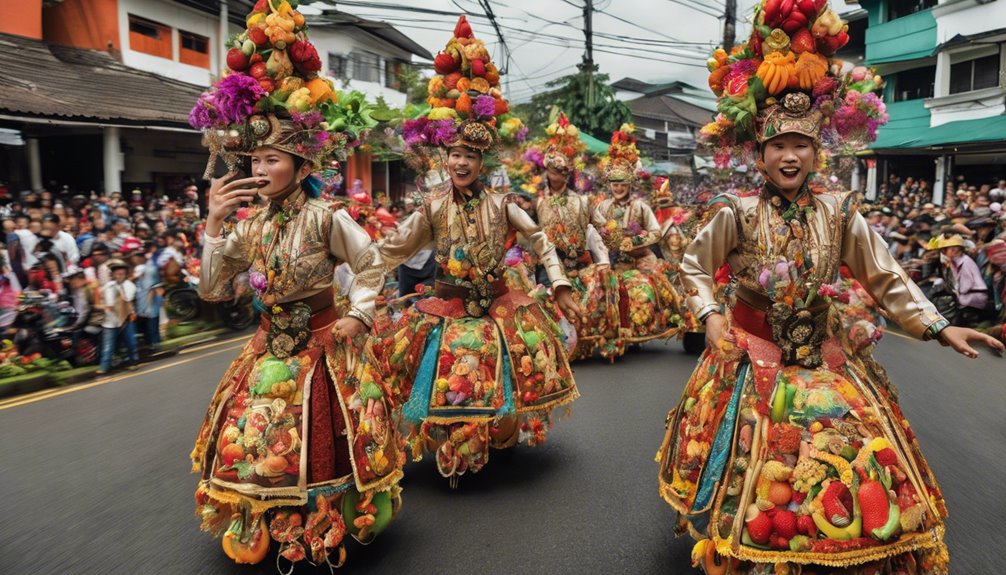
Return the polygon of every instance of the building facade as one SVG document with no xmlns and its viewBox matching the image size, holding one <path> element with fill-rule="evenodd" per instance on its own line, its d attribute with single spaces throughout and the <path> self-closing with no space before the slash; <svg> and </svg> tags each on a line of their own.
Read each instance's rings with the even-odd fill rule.
<svg viewBox="0 0 1006 575">
<path fill-rule="evenodd" d="M 862 0 L 861 4 L 869 13 L 869 26 L 866 32 L 866 62 L 886 78 L 885 98 L 891 122 L 880 130 L 872 149 L 874 156 L 869 179 L 868 196 L 877 193 L 879 184 L 892 178 L 911 176 L 928 180 L 934 192 L 934 201 L 941 203 L 949 186 L 962 179 L 972 183 L 989 183 L 1004 177 L 1006 157 L 1006 3 L 1002 0 Z"/>
<path fill-rule="evenodd" d="M 22 2 L 16 18 L 0 19 L 0 40 L 7 49 L 0 52 L 0 63 L 14 80 L 0 88 L 0 128 L 12 136 L 0 142 L 0 180 L 13 189 L 40 189 L 54 184 L 67 185 L 76 190 L 117 191 L 139 188 L 169 195 L 201 177 L 206 157 L 199 134 L 188 126 L 188 112 L 199 93 L 219 77 L 224 68 L 228 38 L 244 29 L 244 20 L 255 0 L 31 0 Z M 332 10 L 313 9 L 308 4 L 303 8 L 311 30 L 311 37 L 327 65 L 323 72 L 332 76 L 338 88 L 362 91 L 371 98 L 383 97 L 391 106 L 404 106 L 406 96 L 398 78 L 414 57 L 433 59 L 431 54 L 387 24 L 360 19 Z M 346 163 L 354 177 L 389 188 L 389 169 L 365 157 Z"/>
</svg>

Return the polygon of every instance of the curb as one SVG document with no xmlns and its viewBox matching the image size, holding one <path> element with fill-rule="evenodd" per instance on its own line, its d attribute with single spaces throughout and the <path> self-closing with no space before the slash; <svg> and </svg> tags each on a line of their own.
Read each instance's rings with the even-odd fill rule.
<svg viewBox="0 0 1006 575">
<path fill-rule="evenodd" d="M 64 371 L 30 373 L 0 380 L 0 398 L 4 398 L 36 392 L 48 388 L 66 386 L 93 379 L 99 368 L 96 364 Z M 216 328 L 197 333 L 162 341 L 155 347 L 154 351 L 140 356 L 140 364 L 146 363 L 178 354 L 183 349 L 212 341 L 234 330 L 227 328 Z"/>
</svg>

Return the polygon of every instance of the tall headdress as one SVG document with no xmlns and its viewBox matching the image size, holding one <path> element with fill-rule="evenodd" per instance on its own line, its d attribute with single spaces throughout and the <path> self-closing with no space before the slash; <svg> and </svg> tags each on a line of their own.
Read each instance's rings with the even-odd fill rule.
<svg viewBox="0 0 1006 575">
<path fill-rule="evenodd" d="M 316 49 L 308 40 L 304 16 L 297 11 L 298 0 L 258 0 L 246 20 L 246 29 L 235 37 L 226 57 L 227 69 L 223 78 L 200 96 L 190 114 L 190 125 L 204 132 L 204 143 L 211 151 L 204 178 L 211 178 L 218 158 L 222 158 L 231 171 L 239 166 L 241 158 L 261 146 L 270 146 L 309 160 L 319 167 L 326 165 L 331 157 L 343 157 L 356 141 L 377 123 L 370 115 L 371 110 L 360 93 L 340 94 L 335 91 L 331 81 L 318 75 L 323 65 Z"/>
<path fill-rule="evenodd" d="M 560 112 L 556 120 L 545 129 L 549 137 L 546 143 L 548 147 L 543 159 L 543 166 L 547 169 L 552 168 L 564 173 L 570 172 L 573 168 L 575 157 L 585 149 L 585 145 L 579 137 L 579 129 L 569 121 L 565 113 Z"/>
<path fill-rule="evenodd" d="M 509 105 L 499 88 L 500 74 L 483 42 L 475 37 L 466 18 L 463 14 L 459 19 L 453 33 L 444 50 L 438 53 L 434 60 L 434 69 L 437 75 L 430 79 L 428 86 L 430 110 L 421 117 L 405 121 L 403 128 L 403 138 L 410 151 L 421 153 L 424 148 L 463 146 L 485 152 L 492 151 L 500 145 L 503 138 L 521 141 L 527 131 L 517 118 L 507 116 Z"/>
<path fill-rule="evenodd" d="M 700 134 L 705 143 L 717 149 L 716 160 L 720 165 L 741 147 L 751 151 L 755 145 L 786 133 L 799 133 L 812 138 L 834 153 L 858 149 L 875 140 L 877 128 L 887 122 L 886 108 L 876 92 L 883 84 L 882 79 L 865 68 L 851 68 L 832 56 L 849 41 L 847 24 L 829 7 L 828 0 L 762 0 L 757 9 L 751 37 L 728 53 L 719 47 L 706 63 L 710 71 L 709 86 L 718 98 L 718 114 L 715 121 L 703 127 Z"/>
<path fill-rule="evenodd" d="M 634 124 L 625 123 L 616 131 L 612 135 L 604 168 L 605 179 L 609 182 L 631 181 L 635 178 L 636 166 L 639 160 L 639 151 L 636 145 L 637 138 L 633 135 L 635 128 Z"/>
</svg>

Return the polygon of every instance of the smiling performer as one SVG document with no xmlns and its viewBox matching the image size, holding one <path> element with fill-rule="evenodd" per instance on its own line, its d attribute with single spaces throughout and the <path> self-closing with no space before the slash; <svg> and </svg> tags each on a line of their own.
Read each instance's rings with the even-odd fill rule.
<svg viewBox="0 0 1006 575">
<path fill-rule="evenodd" d="M 345 559 L 345 536 L 368 542 L 387 526 L 400 506 L 398 483 L 404 458 L 396 430 L 389 420 L 391 406 L 383 390 L 366 376 L 358 345 L 369 328 L 384 276 L 375 265 L 377 254 L 367 233 L 344 211 L 333 212 L 319 197 L 320 183 L 310 174 L 359 135 L 327 129 L 338 119 L 347 125 L 359 125 L 362 118 L 327 104 L 335 97 L 328 81 L 316 76 L 321 63 L 304 57 L 315 51 L 296 22 L 304 20 L 284 1 L 275 8 L 262 1 L 249 16 L 248 43 L 262 32 L 252 24 L 267 17 L 292 29 L 288 55 L 274 42 L 269 60 L 300 56 L 293 67 L 281 67 L 267 84 L 235 69 L 200 98 L 190 117 L 194 126 L 205 130 L 212 155 L 206 173 L 211 174 L 219 155 L 232 170 L 226 176 L 211 180 L 199 291 L 208 302 L 233 299 L 235 276 L 247 271 L 262 317 L 258 331 L 227 370 L 212 398 L 192 453 L 193 470 L 202 473 L 195 497 L 204 529 L 222 535 L 223 550 L 238 563 L 256 563 L 266 557 L 271 539 L 279 543 L 278 559 L 340 565 Z M 333 291 L 335 268 L 345 261 L 356 275 L 347 301 L 336 300 Z M 230 227 L 224 221 L 243 203 L 253 201 L 258 194 L 268 204 Z M 229 54 L 227 63 L 239 69 L 248 62 Z M 236 179 L 236 166 L 243 162 L 250 176 Z"/>
<path fill-rule="evenodd" d="M 677 332 L 677 320 L 680 298 L 666 274 L 666 263 L 658 259 L 651 248 L 661 239 L 660 226 L 651 207 L 641 199 L 631 197 L 639 156 L 632 124 L 623 124 L 620 129 L 612 134 L 604 175 L 611 194 L 598 205 L 597 212 L 604 223 L 599 232 L 604 244 L 608 247 L 613 268 L 613 284 L 609 290 L 616 297 L 619 320 L 618 337 L 602 344 L 601 354 L 612 359 L 624 352 L 626 345 L 673 337 Z"/>
<path fill-rule="evenodd" d="M 385 266 L 396 266 L 433 241 L 439 266 L 433 297 L 418 301 L 374 346 L 389 388 L 397 389 L 402 398 L 404 418 L 409 426 L 408 442 L 415 460 L 425 451 L 434 451 L 439 472 L 455 485 L 460 474 L 481 469 L 489 460 L 489 448 L 505 449 L 525 440 L 530 446 L 544 441 L 554 408 L 572 402 L 578 394 L 557 327 L 535 300 L 507 288 L 504 278 L 506 249 L 518 231 L 527 238 L 549 274 L 556 301 L 566 317 L 576 321 L 580 313 L 553 244 L 510 194 L 498 194 L 480 182 L 484 156 L 493 152 L 499 141 L 495 128 L 498 113 L 507 107 L 497 87 L 499 77 L 482 42 L 474 38 L 463 15 L 446 49 L 436 57 L 438 76 L 430 81 L 434 107 L 427 117 L 408 122 L 404 128 L 408 144 L 440 146 L 451 182 L 427 194 L 419 210 L 399 225 L 398 233 L 378 244 Z M 447 80 L 461 96 L 449 102 L 448 92 L 439 90 Z"/>
<path fill-rule="evenodd" d="M 761 30 L 731 56 L 717 54 L 724 82 L 719 110 L 734 110 L 709 129 L 734 146 L 753 140 L 764 187 L 715 198 L 710 205 L 714 214 L 687 249 L 680 268 L 691 309 L 705 324 L 709 346 L 667 421 L 668 432 L 660 452 L 659 493 L 679 514 L 679 530 L 697 538 L 692 560 L 707 573 L 947 574 L 948 558 L 943 539 L 946 510 L 941 492 L 898 403 L 897 393 L 872 355 L 872 340 L 855 337 L 870 325 L 843 326 L 843 308 L 859 297 L 838 271 L 843 264 L 893 320 L 914 337 L 937 341 L 970 358 L 978 355 L 969 343 L 981 341 L 999 350 L 1003 344 L 973 330 L 951 327 L 890 255 L 886 245 L 858 212 L 854 193 L 832 193 L 810 181 L 823 142 L 865 145 L 883 118 L 882 109 L 872 108 L 869 87 L 831 77 L 827 57 L 848 38 L 840 20 L 829 8 L 811 4 L 792 27 L 792 41 L 782 29 Z M 736 283 L 736 301 L 724 310 L 714 297 L 714 274 L 727 262 Z M 771 26 L 781 22 L 777 2 L 768 1 L 760 7 L 755 20 Z M 725 88 L 732 81 L 748 87 L 744 95 Z M 756 122 L 748 109 L 747 97 L 757 109 Z M 835 114 L 825 125 L 821 109 Z"/>
</svg>

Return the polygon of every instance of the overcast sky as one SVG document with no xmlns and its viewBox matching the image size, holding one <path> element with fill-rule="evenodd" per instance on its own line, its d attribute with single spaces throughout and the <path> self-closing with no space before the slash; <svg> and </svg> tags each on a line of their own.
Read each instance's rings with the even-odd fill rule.
<svg viewBox="0 0 1006 575">
<path fill-rule="evenodd" d="M 594 62 L 614 81 L 628 76 L 651 82 L 681 80 L 702 88 L 706 83 L 705 60 L 713 49 L 722 42 L 724 0 L 593 0 Z M 544 89 L 548 81 L 574 72 L 584 53 L 584 0 L 491 0 L 491 4 L 511 55 L 508 75 L 503 78 L 509 99 L 519 102 Z M 451 36 L 456 15 L 420 13 L 415 10 L 467 13 L 477 37 L 485 41 L 495 62 L 502 68 L 505 64 L 503 50 L 478 0 L 347 0 L 343 2 L 327 2 L 341 10 L 364 18 L 387 21 L 434 54 L 443 48 Z M 757 0 L 738 0 L 737 40 L 744 40 L 751 33 L 748 21 Z M 834 8 L 842 12 L 850 8 L 833 0 Z"/>
</svg>

